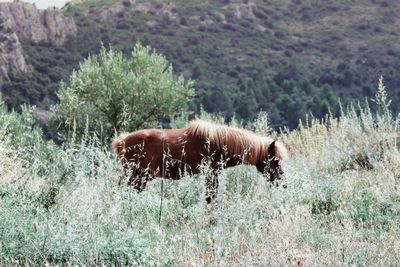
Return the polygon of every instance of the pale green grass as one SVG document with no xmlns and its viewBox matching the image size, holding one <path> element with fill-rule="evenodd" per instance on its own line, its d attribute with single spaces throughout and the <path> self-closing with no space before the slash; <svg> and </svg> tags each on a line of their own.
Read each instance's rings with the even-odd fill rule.
<svg viewBox="0 0 400 267">
<path fill-rule="evenodd" d="M 104 148 L 89 138 L 82 143 L 68 144 L 61 148 L 48 144 L 36 145 L 27 143 L 23 147 L 9 142 L 17 135 L 2 135 L 0 141 L 0 265 L 75 265 L 98 266 L 108 265 L 175 266 L 292 266 L 296 264 L 307 266 L 400 266 L 400 153 L 396 143 L 398 133 L 397 120 L 380 117 L 375 118 L 365 110 L 360 117 L 350 110 L 339 119 L 326 122 L 313 121 L 308 126 L 278 137 L 288 146 L 292 155 L 285 165 L 286 178 L 278 187 L 269 185 L 252 167 L 244 166 L 228 169 L 221 174 L 218 201 L 213 205 L 206 205 L 203 197 L 204 176 L 186 177 L 180 181 L 164 181 L 164 200 L 160 223 L 160 198 L 161 178 L 152 181 L 144 192 L 138 194 L 119 181 L 122 174 L 120 166 L 108 147 Z"/>
</svg>

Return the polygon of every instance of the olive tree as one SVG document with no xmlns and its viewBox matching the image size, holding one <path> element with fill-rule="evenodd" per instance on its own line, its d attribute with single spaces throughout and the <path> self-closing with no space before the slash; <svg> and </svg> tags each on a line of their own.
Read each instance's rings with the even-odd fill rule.
<svg viewBox="0 0 400 267">
<path fill-rule="evenodd" d="M 130 131 L 142 128 L 156 126 L 160 119 L 170 117 L 187 109 L 187 102 L 194 96 L 194 81 L 184 79 L 184 77 L 173 73 L 172 65 L 167 61 L 165 57 L 157 53 L 149 47 L 136 44 L 130 56 L 126 57 L 120 52 L 111 49 L 107 50 L 103 47 L 98 55 L 89 56 L 71 76 L 68 84 L 61 83 L 58 91 L 59 103 L 52 107 L 53 114 L 52 119 L 52 124 L 57 127 L 58 131 L 64 135 L 72 133 L 82 134 L 85 129 L 95 132 L 103 138 L 111 137 L 115 132 Z"/>
</svg>

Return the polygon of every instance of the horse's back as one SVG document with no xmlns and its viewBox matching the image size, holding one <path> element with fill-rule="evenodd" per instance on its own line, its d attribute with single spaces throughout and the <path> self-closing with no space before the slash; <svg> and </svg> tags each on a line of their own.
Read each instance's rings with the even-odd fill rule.
<svg viewBox="0 0 400 267">
<path fill-rule="evenodd" d="M 113 140 L 112 145 L 114 149 L 116 154 L 120 157 L 127 157 L 127 156 L 139 153 L 145 149 L 145 147 L 155 147 L 159 146 L 160 141 L 161 131 L 157 129 L 148 129 L 144 130 L 140 130 L 130 133 L 126 133 L 122 134 Z"/>
<path fill-rule="evenodd" d="M 161 130 L 157 129 L 147 129 L 143 130 L 139 130 L 134 132 L 126 138 L 127 144 L 134 145 L 135 145 L 143 143 L 148 144 L 154 143 L 158 143 L 160 140 L 161 134 Z"/>
</svg>

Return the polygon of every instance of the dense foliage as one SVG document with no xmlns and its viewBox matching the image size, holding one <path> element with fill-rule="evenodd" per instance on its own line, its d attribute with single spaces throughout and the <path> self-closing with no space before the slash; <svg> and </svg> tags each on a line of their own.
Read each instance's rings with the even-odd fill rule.
<svg viewBox="0 0 400 267">
<path fill-rule="evenodd" d="M 176 0 L 165 3 L 158 1 L 135 1 L 97 0 L 70 4 L 63 9 L 65 14 L 74 17 L 79 29 L 78 35 L 69 39 L 63 47 L 57 47 L 47 44 L 24 43 L 24 47 L 35 70 L 32 75 L 17 77 L 7 86 L 7 103 L 17 108 L 21 102 L 40 103 L 45 106 L 56 99 L 54 91 L 60 79 L 66 80 L 73 67 L 78 68 L 78 62 L 90 54 L 99 53 L 101 41 L 129 54 L 133 43 L 139 41 L 154 48 L 168 58 L 177 72 L 196 80 L 196 98 L 191 110 L 198 111 L 201 103 L 207 111 L 220 112 L 229 118 L 234 112 L 242 118 L 251 119 L 260 109 L 269 112 L 273 126 L 287 125 L 295 128 L 299 119 L 309 112 L 319 118 L 330 108 L 333 114 L 338 114 L 337 97 L 345 104 L 350 100 L 373 96 L 373 85 L 381 74 L 385 76 L 392 102 L 391 109 L 397 113 L 400 106 L 400 78 L 399 71 L 400 54 L 397 10 L 400 4 L 397 0 L 351 1 L 265 1 L 261 0 L 245 1 L 234 0 L 226 1 L 188 1 Z"/>
<path fill-rule="evenodd" d="M 131 131 L 142 128 L 156 127 L 160 120 L 182 113 L 187 107 L 187 103 L 194 94 L 193 82 L 185 79 L 181 76 L 174 75 L 171 64 L 161 55 L 155 53 L 151 48 L 137 44 L 129 57 L 124 57 L 122 53 L 109 49 L 102 48 L 98 56 L 89 56 L 71 76 L 68 85 L 61 83 L 58 93 L 60 103 L 54 106 L 52 110 L 52 122 L 66 137 L 73 131 L 81 136 L 86 130 L 97 133 L 103 140 L 123 131 Z"/>
</svg>

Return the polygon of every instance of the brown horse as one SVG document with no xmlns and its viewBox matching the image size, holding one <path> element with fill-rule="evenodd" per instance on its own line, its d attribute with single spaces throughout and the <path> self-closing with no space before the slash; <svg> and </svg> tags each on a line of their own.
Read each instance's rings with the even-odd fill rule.
<svg viewBox="0 0 400 267">
<path fill-rule="evenodd" d="M 287 158 L 286 148 L 279 142 L 267 137 L 261 137 L 249 131 L 207 122 L 200 120 L 193 120 L 186 129 L 148 129 L 122 134 L 113 141 L 112 145 L 117 155 L 121 160 L 124 171 L 129 180 L 128 184 L 140 191 L 144 189 L 148 180 L 155 176 L 171 179 L 180 179 L 185 172 L 191 175 L 204 171 L 206 175 L 206 200 L 209 204 L 216 195 L 218 184 L 218 173 L 221 169 L 242 164 L 248 164 L 256 166 L 257 170 L 263 174 L 271 181 L 279 179 L 282 174 L 281 161 Z"/>
</svg>

